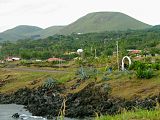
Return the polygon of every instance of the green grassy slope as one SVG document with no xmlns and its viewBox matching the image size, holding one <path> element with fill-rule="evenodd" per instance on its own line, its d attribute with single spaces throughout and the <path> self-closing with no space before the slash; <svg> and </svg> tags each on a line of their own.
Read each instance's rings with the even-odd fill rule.
<svg viewBox="0 0 160 120">
<path fill-rule="evenodd" d="M 19 26 L 18 26 L 14 28 L 7 30 L 1 33 L 0 32 L 0 37 L 1 39 L 0 40 L 3 41 L 9 40 L 10 41 L 15 41 L 15 40 L 28 38 L 28 34 L 29 35 L 34 32 L 36 32 L 41 30 L 43 29 L 35 26 L 21 25 Z"/>
<path fill-rule="evenodd" d="M 91 13 L 79 19 L 73 23 L 67 26 L 63 29 L 62 28 L 61 33 L 65 34 L 69 34 L 74 32 L 79 33 L 99 32 L 104 31 L 116 31 L 120 30 L 135 29 L 143 29 L 151 27 L 150 25 L 146 24 L 135 19 L 129 16 L 122 13 L 116 12 L 94 12 L 96 13 Z"/>
<path fill-rule="evenodd" d="M 16 27 L 12 29 L 9 29 L 9 30 L 2 32 L 4 33 L 0 33 L 0 41 L 4 41 L 8 40 L 11 41 L 15 41 L 21 39 L 31 38 L 34 39 L 45 38 L 53 35 L 57 33 L 62 29 L 63 29 L 64 26 L 52 26 L 45 29 L 39 28 L 40 27 L 30 26 L 25 25 L 21 25 Z"/>
<path fill-rule="evenodd" d="M 64 28 L 64 26 L 53 26 L 49 27 L 40 31 L 33 32 L 30 36 L 36 36 L 37 35 L 38 36 L 39 34 L 39 38 L 45 38 L 53 35 L 59 33 L 60 30 Z"/>
<path fill-rule="evenodd" d="M 7 34 L 19 34 L 23 35 L 31 33 L 37 31 L 41 30 L 43 29 L 35 26 L 21 25 L 19 26 L 18 26 L 12 29 L 10 29 L 4 32 Z"/>
<path fill-rule="evenodd" d="M 119 115 L 111 116 L 103 116 L 99 118 L 94 119 L 96 120 L 160 120 L 159 115 L 160 117 L 160 111 L 158 110 L 151 111 L 145 110 L 139 110 L 135 112 L 125 112 Z"/>
<path fill-rule="evenodd" d="M 94 12 L 96 13 L 91 13 L 79 19 L 73 23 L 69 25 L 65 26 L 54 26 L 44 29 L 37 27 L 33 26 L 21 25 L 16 27 L 12 29 L 10 29 L 2 33 L 0 33 L 0 42 L 3 41 L 9 40 L 10 41 L 15 41 L 19 39 L 31 38 L 34 39 L 45 38 L 51 36 L 55 34 L 62 34 L 81 33 L 99 32 L 108 31 L 121 31 L 131 29 L 137 30 L 138 29 L 143 29 L 152 27 L 152 26 L 139 21 L 129 16 L 122 13 L 116 12 Z"/>
</svg>

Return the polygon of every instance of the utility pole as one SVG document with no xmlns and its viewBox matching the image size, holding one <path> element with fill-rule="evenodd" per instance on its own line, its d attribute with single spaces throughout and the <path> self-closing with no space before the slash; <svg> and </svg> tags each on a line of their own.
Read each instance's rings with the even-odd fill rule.
<svg viewBox="0 0 160 120">
<path fill-rule="evenodd" d="M 59 61 L 59 67 L 60 69 L 61 65 L 60 57 L 58 61 Z"/>
<path fill-rule="evenodd" d="M 118 41 L 116 41 L 117 49 L 117 60 L 118 70 L 119 72 L 119 51 L 118 49 L 119 45 L 118 47 Z"/>
<path fill-rule="evenodd" d="M 95 58 L 97 58 L 96 48 L 95 51 Z"/>
<path fill-rule="evenodd" d="M 91 54 L 93 50 L 93 49 L 91 46 Z"/>
</svg>

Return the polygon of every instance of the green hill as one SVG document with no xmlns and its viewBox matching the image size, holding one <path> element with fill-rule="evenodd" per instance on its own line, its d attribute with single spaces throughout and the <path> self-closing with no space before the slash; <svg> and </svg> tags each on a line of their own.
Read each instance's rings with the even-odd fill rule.
<svg viewBox="0 0 160 120">
<path fill-rule="evenodd" d="M 8 40 L 11 41 L 16 41 L 16 40 L 29 38 L 34 39 L 45 38 L 51 36 L 55 34 L 62 34 L 81 33 L 101 32 L 106 31 L 121 31 L 131 29 L 135 30 L 142 29 L 150 28 L 153 26 L 144 23 L 133 18 L 129 16 L 122 13 L 116 12 L 97 12 L 93 13 L 90 13 L 74 22 L 73 23 L 66 26 L 54 26 L 44 29 L 34 26 L 30 26 L 24 25 L 18 26 L 12 29 L 10 29 L 4 32 L 0 33 L 0 42 Z"/>
<path fill-rule="evenodd" d="M 7 30 L 1 33 L 0 34 L 0 41 L 7 41 L 5 40 L 14 41 L 19 39 L 23 39 L 28 38 L 28 35 L 29 37 L 31 33 L 43 30 L 44 29 L 35 26 L 21 25 L 19 26 L 18 26 L 14 28 Z"/>
<path fill-rule="evenodd" d="M 146 24 L 135 19 L 129 16 L 122 13 L 116 12 L 94 12 L 96 13 L 91 13 L 79 19 L 73 23 L 67 26 L 59 32 L 63 33 L 61 34 L 79 33 L 87 33 L 94 32 L 111 31 L 115 31 L 122 30 L 133 29 L 133 30 L 149 28 L 152 26 L 147 24 Z"/>
<path fill-rule="evenodd" d="M 12 29 L 8 29 L 10 30 L 5 31 L 5 33 L 10 34 L 19 34 L 23 35 L 28 34 L 33 32 L 42 30 L 43 29 L 35 26 L 21 25 L 19 26 L 18 26 Z"/>
<path fill-rule="evenodd" d="M 34 32 L 30 35 L 32 39 L 33 38 L 37 39 L 40 38 L 45 38 L 53 35 L 59 33 L 59 31 L 63 29 L 65 27 L 63 26 L 52 26 L 50 27 L 49 27 L 45 29 L 38 31 Z"/>
<path fill-rule="evenodd" d="M 1 33 L 0 34 L 0 41 L 4 41 L 8 40 L 11 41 L 15 41 L 21 39 L 31 38 L 34 39 L 45 38 L 49 36 L 51 36 L 58 33 L 62 28 L 63 30 L 63 26 L 55 26 L 49 27 L 45 29 L 44 29 L 37 27 L 33 26 L 21 25 L 22 26 L 18 26 L 14 28 L 8 30 Z"/>
</svg>

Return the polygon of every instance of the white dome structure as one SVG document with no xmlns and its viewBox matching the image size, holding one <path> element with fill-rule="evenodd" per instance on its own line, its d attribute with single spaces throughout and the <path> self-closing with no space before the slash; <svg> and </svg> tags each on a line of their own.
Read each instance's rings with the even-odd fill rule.
<svg viewBox="0 0 160 120">
<path fill-rule="evenodd" d="M 79 54 L 83 52 L 83 49 L 78 49 L 77 52 Z"/>
</svg>

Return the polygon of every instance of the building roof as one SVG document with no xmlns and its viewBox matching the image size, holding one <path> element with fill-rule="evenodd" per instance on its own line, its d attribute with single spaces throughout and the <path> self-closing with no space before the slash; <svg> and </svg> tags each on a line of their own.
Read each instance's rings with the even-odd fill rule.
<svg viewBox="0 0 160 120">
<path fill-rule="evenodd" d="M 83 49 L 79 49 L 78 48 L 77 53 L 82 53 L 83 51 Z"/>
<path fill-rule="evenodd" d="M 130 52 L 133 54 L 137 54 L 141 53 L 141 50 L 134 50 Z"/>
<path fill-rule="evenodd" d="M 132 54 L 137 54 L 141 53 L 141 50 L 126 50 Z"/>
</svg>

